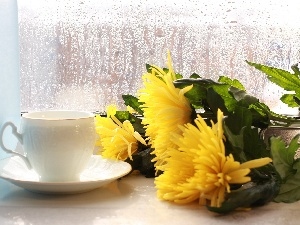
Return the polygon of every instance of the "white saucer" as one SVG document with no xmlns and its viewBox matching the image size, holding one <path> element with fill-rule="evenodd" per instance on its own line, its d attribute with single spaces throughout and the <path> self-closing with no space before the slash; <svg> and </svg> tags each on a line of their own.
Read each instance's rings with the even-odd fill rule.
<svg viewBox="0 0 300 225">
<path fill-rule="evenodd" d="M 37 174 L 33 171 L 28 169 L 24 162 L 20 157 L 16 156 L 0 160 L 0 178 L 4 179 L 18 186 L 28 190 L 34 192 L 49 194 L 73 194 L 85 192 L 98 188 L 128 174 L 131 170 L 131 166 L 127 162 L 104 159 L 100 156 L 93 154 L 87 167 L 80 177 L 80 181 L 76 182 L 39 182 Z"/>
</svg>

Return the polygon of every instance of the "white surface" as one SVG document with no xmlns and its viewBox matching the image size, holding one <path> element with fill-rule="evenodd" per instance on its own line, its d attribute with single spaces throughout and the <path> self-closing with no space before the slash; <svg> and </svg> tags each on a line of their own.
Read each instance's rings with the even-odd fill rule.
<svg viewBox="0 0 300 225">
<path fill-rule="evenodd" d="M 206 225 L 238 224 L 249 225 L 257 224 L 288 225 L 294 225 L 299 224 L 299 220 L 298 216 L 300 207 L 300 203 L 290 204 L 283 204 L 271 203 L 263 207 L 253 209 L 249 211 L 241 211 L 226 215 L 218 215 L 210 212 L 196 203 L 182 206 L 169 203 L 157 199 L 153 182 L 153 179 L 144 177 L 140 175 L 131 174 L 118 181 L 115 181 L 109 185 L 86 193 L 74 195 L 45 195 L 32 193 L 18 187 L 6 181 L 0 180 L 0 224 L 23 224 L 27 225 L 48 224 L 54 225 L 105 224 L 112 225 L 125 224 L 152 225 L 156 224 L 179 225 L 201 224 Z"/>
<path fill-rule="evenodd" d="M 10 158 L 0 160 L 0 177 L 18 186 L 34 192 L 45 193 L 69 194 L 86 192 L 100 187 L 109 183 L 127 174 L 131 171 L 131 167 L 128 163 L 121 161 L 117 161 L 104 159 L 100 156 L 92 156 L 89 162 L 87 167 L 81 175 L 80 177 L 80 181 L 76 182 L 40 182 L 37 174 L 33 170 L 29 170 L 23 160 L 19 157 L 15 156 Z"/>
</svg>

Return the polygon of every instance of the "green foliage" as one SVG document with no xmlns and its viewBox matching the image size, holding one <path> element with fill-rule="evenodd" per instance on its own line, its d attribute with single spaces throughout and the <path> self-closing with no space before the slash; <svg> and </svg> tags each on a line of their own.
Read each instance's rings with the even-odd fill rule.
<svg viewBox="0 0 300 225">
<path fill-rule="evenodd" d="M 225 135 L 227 140 L 226 142 L 227 146 L 226 145 L 227 156 L 229 153 L 233 154 L 234 158 L 242 163 L 253 159 L 265 157 L 270 157 L 270 153 L 266 150 L 266 146 L 263 140 L 260 138 L 258 129 L 252 126 L 252 114 L 249 109 L 243 108 L 238 108 L 234 113 L 230 114 L 224 119 L 224 123 L 223 127 Z"/>
<path fill-rule="evenodd" d="M 192 89 L 184 95 L 189 99 L 189 100 L 192 106 L 196 109 L 202 108 L 206 109 L 207 105 L 206 100 L 207 93 L 207 89 L 215 84 L 218 84 L 214 81 L 209 79 L 201 79 L 198 75 L 194 74 L 189 78 L 185 78 L 179 79 L 174 81 L 174 86 L 177 88 L 183 89 L 183 88 L 188 86 L 193 85 Z"/>
<path fill-rule="evenodd" d="M 243 86 L 241 82 L 236 79 L 233 79 L 233 80 L 225 76 L 220 76 L 218 80 L 219 82 L 231 85 L 231 86 L 236 88 L 240 90 L 244 90 L 244 91 L 246 90 L 244 86 Z"/>
<path fill-rule="evenodd" d="M 288 125 L 294 120 L 292 119 L 275 113 L 270 110 L 268 106 L 260 102 L 258 98 L 248 95 L 242 84 L 236 80 L 231 80 L 230 78 L 221 76 L 218 83 L 210 79 L 194 78 L 187 78 L 179 79 L 174 82 L 175 87 L 179 88 L 183 88 L 188 86 L 193 85 L 193 88 L 188 92 L 185 95 L 189 100 L 193 107 L 197 109 L 203 109 L 207 112 L 209 112 L 216 115 L 217 109 L 221 109 L 225 115 L 235 112 L 239 108 L 243 108 L 250 109 L 252 116 L 252 125 L 259 128 L 264 128 L 268 126 L 268 125 L 280 123 L 282 125 Z"/>
<path fill-rule="evenodd" d="M 277 68 L 272 67 L 247 61 L 246 62 L 251 66 L 266 74 L 268 79 L 275 84 L 287 91 L 291 91 L 294 93 L 290 94 L 284 94 L 280 99 L 283 103 L 287 104 L 290 107 L 299 107 L 300 103 L 300 74 L 298 64 L 293 65 L 292 67 L 293 73 Z"/>
<path fill-rule="evenodd" d="M 285 180 L 291 175 L 292 175 L 294 170 L 293 168 L 294 160 L 294 156 L 296 151 L 299 147 L 298 140 L 299 136 L 296 136 L 290 143 L 288 147 L 287 148 L 285 142 L 280 138 L 282 137 L 272 137 L 270 141 L 271 141 L 271 151 L 273 159 L 273 163 L 282 179 Z"/>
<path fill-rule="evenodd" d="M 134 130 L 141 134 L 143 134 L 145 133 L 145 129 L 142 124 L 142 120 L 140 116 L 136 116 L 132 114 L 127 111 L 117 111 L 115 115 L 119 120 L 119 121 L 124 122 L 126 120 L 130 121 L 130 122 L 133 126 Z"/>
<path fill-rule="evenodd" d="M 261 183 L 252 183 L 244 186 L 237 190 L 233 191 L 227 195 L 225 200 L 220 207 L 206 207 L 211 211 L 219 213 L 224 213 L 222 214 L 228 213 L 238 208 L 247 208 L 255 206 L 260 206 L 265 204 L 271 201 L 278 193 L 278 186 L 279 188 L 278 182 L 275 177 L 271 177 L 271 178 Z"/>
<path fill-rule="evenodd" d="M 297 150 L 299 149 L 300 145 L 298 142 L 300 134 L 293 138 L 287 147 L 285 143 L 280 137 L 273 137 L 270 139 L 271 143 L 271 152 L 273 157 L 273 163 L 277 171 L 281 178 L 282 182 L 279 193 L 274 200 L 277 202 L 289 202 L 287 203 L 294 202 L 300 200 L 300 159 L 295 159 L 294 157 Z"/>
<path fill-rule="evenodd" d="M 254 159 L 266 157 L 270 157 L 270 151 L 267 150 L 265 142 L 261 138 L 259 134 L 258 128 L 252 127 L 252 114 L 250 110 L 245 108 L 238 108 L 235 112 L 228 115 L 224 120 L 223 128 L 225 136 L 227 141 L 225 143 L 226 155 L 231 154 L 234 156 L 234 159 L 242 163 Z M 256 169 L 252 169 L 252 180 L 258 180 L 258 181 L 266 176 L 270 176 L 277 173 L 275 169 L 272 165 L 268 165 Z"/>
<path fill-rule="evenodd" d="M 152 161 L 155 156 L 151 154 L 152 150 L 151 148 L 141 149 L 140 147 L 138 153 L 133 155 L 133 160 L 128 159 L 127 162 L 131 165 L 132 169 L 132 170 L 136 170 L 140 171 L 141 174 L 148 178 L 155 177 L 155 173 L 156 173 L 155 169 L 154 164 Z"/>
<path fill-rule="evenodd" d="M 283 94 L 280 99 L 282 102 L 286 104 L 290 107 L 298 107 L 300 105 L 299 100 L 295 94 Z"/>
<path fill-rule="evenodd" d="M 142 104 L 137 97 L 130 95 L 122 95 L 123 101 L 124 99 L 124 104 L 128 106 L 129 106 L 135 110 L 138 114 L 143 115 L 143 111 L 141 107 Z"/>
<path fill-rule="evenodd" d="M 201 76 L 195 73 L 194 73 L 189 77 L 192 78 L 196 79 L 201 78 Z"/>
</svg>

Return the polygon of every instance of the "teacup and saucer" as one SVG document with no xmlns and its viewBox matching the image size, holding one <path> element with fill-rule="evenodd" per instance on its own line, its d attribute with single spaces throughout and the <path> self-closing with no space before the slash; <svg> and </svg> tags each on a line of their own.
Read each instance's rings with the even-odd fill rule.
<svg viewBox="0 0 300 225">
<path fill-rule="evenodd" d="M 107 160 L 93 154 L 96 137 L 93 113 L 81 111 L 56 111 L 48 111 L 30 112 L 22 115 L 19 132 L 15 123 L 9 122 L 4 123 L 0 132 L 0 146 L 6 152 L 14 156 L 0 161 L 0 177 L 28 190 L 46 193 L 75 193 L 85 191 L 99 187 L 106 183 L 123 176 L 131 171 L 131 166 L 127 163 L 121 161 Z M 17 138 L 23 149 L 24 154 L 11 149 L 6 148 L 3 138 L 3 133 L 8 127 L 12 127 L 12 133 Z M 106 170 L 103 174 L 101 170 Z"/>
</svg>

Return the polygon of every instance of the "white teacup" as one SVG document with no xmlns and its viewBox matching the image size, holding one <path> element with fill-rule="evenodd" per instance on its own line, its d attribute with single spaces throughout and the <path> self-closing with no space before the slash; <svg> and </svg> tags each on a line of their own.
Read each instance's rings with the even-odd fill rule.
<svg viewBox="0 0 300 225">
<path fill-rule="evenodd" d="M 96 138 L 94 122 L 94 115 L 88 112 L 74 111 L 43 111 L 39 112 L 33 112 L 24 114 L 21 118 L 20 132 L 12 122 L 6 122 L 3 126 L 0 132 L 0 145 L 4 151 L 17 155 L 23 158 L 29 167 L 32 167 L 39 176 L 41 181 L 46 182 L 66 182 L 79 181 L 81 172 L 85 169 L 93 152 Z M 6 148 L 3 142 L 3 134 L 5 129 L 12 126 L 12 132 L 18 139 L 24 150 L 24 155 Z"/>
</svg>

